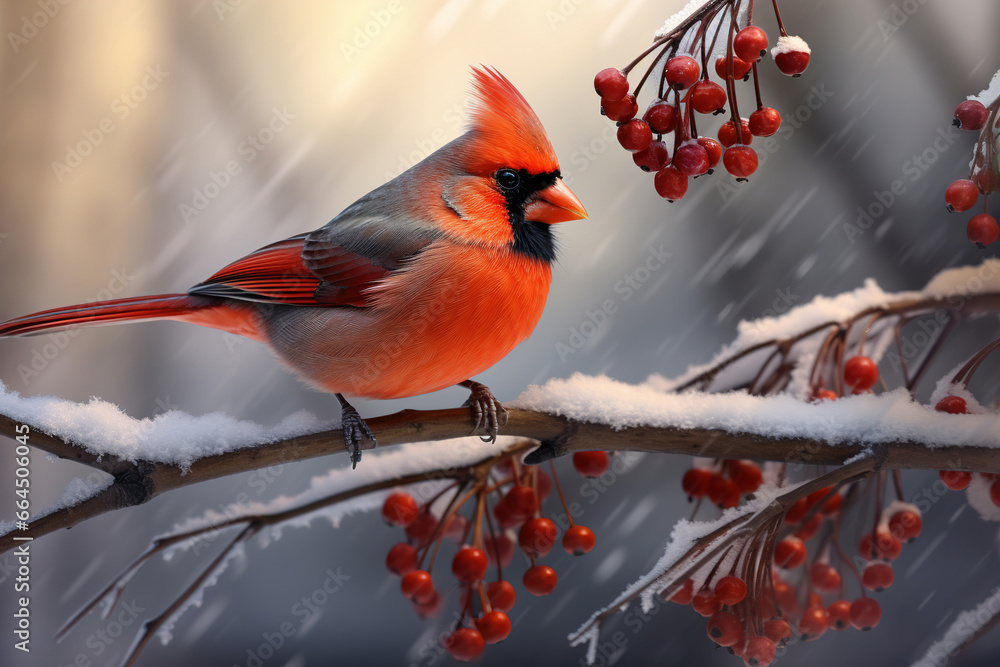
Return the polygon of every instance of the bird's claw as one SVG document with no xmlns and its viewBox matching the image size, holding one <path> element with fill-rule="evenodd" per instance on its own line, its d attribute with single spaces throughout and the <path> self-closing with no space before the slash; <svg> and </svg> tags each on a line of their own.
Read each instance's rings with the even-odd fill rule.
<svg viewBox="0 0 1000 667">
<path fill-rule="evenodd" d="M 377 438 L 353 406 L 347 404 L 342 407 L 342 426 L 346 449 L 350 454 L 352 468 L 356 469 L 358 463 L 361 459 L 361 445 L 365 439 L 372 441 L 373 446 L 377 446 Z"/>
<path fill-rule="evenodd" d="M 470 397 L 462 406 L 471 408 L 475 422 L 471 434 L 476 434 L 481 430 L 485 430 L 488 435 L 480 435 L 481 441 L 495 443 L 500 428 L 507 425 L 509 416 L 508 412 L 492 394 L 486 385 L 471 381 L 466 385 L 471 391 Z"/>
</svg>

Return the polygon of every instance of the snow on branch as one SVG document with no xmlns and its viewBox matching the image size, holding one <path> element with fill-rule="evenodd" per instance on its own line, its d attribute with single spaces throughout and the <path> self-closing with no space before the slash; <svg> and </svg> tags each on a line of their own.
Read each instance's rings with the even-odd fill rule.
<svg viewBox="0 0 1000 667">
<path fill-rule="evenodd" d="M 1000 588 L 995 588 L 991 595 L 973 609 L 961 612 L 947 629 L 941 639 L 930 646 L 925 655 L 914 663 L 912 667 L 944 667 L 956 653 L 973 642 L 994 627 L 1000 622 Z"/>
</svg>

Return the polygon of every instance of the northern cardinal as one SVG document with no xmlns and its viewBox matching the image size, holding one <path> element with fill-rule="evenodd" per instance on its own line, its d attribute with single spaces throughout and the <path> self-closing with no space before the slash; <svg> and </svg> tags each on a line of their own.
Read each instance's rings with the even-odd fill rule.
<svg viewBox="0 0 1000 667">
<path fill-rule="evenodd" d="M 230 332 L 267 344 L 287 367 L 314 387 L 334 393 L 342 406 L 344 442 L 356 467 L 363 441 L 377 439 L 343 394 L 380 399 L 407 397 L 457 385 L 469 388 L 476 433 L 482 428 L 494 441 L 505 411 L 486 386 L 468 378 L 493 366 L 533 331 L 542 313 L 549 289 L 555 249 L 551 224 L 588 217 L 583 205 L 562 180 L 557 158 L 538 117 L 515 87 L 495 69 L 473 69 L 474 102 L 468 131 L 405 172 L 357 200 L 320 229 L 268 245 L 231 264 L 183 293 L 105 301 L 45 311 L 0 323 L 0 336 L 30 335 L 53 330 L 133 320 L 174 319 Z"/>
</svg>

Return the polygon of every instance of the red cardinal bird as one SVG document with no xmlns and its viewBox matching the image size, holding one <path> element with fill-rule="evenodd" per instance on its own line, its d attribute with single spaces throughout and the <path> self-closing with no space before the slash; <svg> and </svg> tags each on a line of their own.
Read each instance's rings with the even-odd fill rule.
<svg viewBox="0 0 1000 667">
<path fill-rule="evenodd" d="M 469 130 L 410 169 L 355 202 L 321 228 L 267 246 L 235 262 L 182 294 L 130 298 L 44 311 L 0 324 L 0 336 L 28 335 L 64 328 L 146 319 L 176 320 L 232 332 L 267 344 L 292 371 L 313 386 L 335 394 L 341 403 L 345 444 L 356 467 L 364 439 L 375 442 L 375 436 L 343 394 L 387 400 L 430 392 L 457 384 L 469 388 L 476 432 L 483 428 L 494 441 L 505 411 L 485 386 L 468 378 L 493 366 L 533 331 L 542 313 L 550 285 L 555 249 L 551 224 L 587 217 L 584 207 L 561 179 L 558 161 L 539 119 L 515 87 L 494 69 L 473 69 L 475 102 Z"/>
</svg>

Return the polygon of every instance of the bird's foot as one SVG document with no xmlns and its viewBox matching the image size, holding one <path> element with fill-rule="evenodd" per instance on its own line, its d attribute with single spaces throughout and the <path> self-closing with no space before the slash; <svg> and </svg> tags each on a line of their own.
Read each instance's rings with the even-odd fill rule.
<svg viewBox="0 0 1000 667">
<path fill-rule="evenodd" d="M 356 469 L 358 463 L 361 459 L 361 445 L 366 439 L 372 443 L 372 447 L 377 446 L 377 438 L 355 408 L 346 401 L 341 395 L 337 394 L 342 407 L 342 427 L 345 443 L 345 448 L 349 452 L 352 464 L 352 468 Z"/>
<path fill-rule="evenodd" d="M 488 435 L 479 435 L 484 442 L 495 442 L 500 428 L 507 424 L 509 413 L 499 402 L 485 385 L 468 379 L 460 385 L 471 390 L 470 397 L 462 406 L 471 408 L 475 424 L 471 434 L 476 434 L 481 430 L 485 431 Z"/>
</svg>

